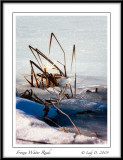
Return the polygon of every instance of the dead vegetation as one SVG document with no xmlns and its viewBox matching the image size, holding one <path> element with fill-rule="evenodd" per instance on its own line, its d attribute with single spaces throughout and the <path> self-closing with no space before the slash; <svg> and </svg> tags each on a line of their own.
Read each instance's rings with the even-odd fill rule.
<svg viewBox="0 0 123 160">
<path fill-rule="evenodd" d="M 47 115 L 49 111 L 49 104 L 56 108 L 58 113 L 60 112 L 68 118 L 76 130 L 77 130 L 78 134 L 81 134 L 79 130 L 69 116 L 61 110 L 55 105 L 59 105 L 59 104 L 62 100 L 66 98 L 68 99 L 74 97 L 72 96 L 76 96 L 76 62 L 75 49 L 75 45 L 73 45 L 73 49 L 71 65 L 71 70 L 72 68 L 73 61 L 75 58 L 75 73 L 74 90 L 74 94 L 70 83 L 65 84 L 65 86 L 61 88 L 61 91 L 53 87 L 57 86 L 61 86 L 60 85 L 58 82 L 59 79 L 63 78 L 67 78 L 66 63 L 66 56 L 65 52 L 60 43 L 54 34 L 55 33 L 51 33 L 49 47 L 49 53 L 50 55 L 50 51 L 53 37 L 55 39 L 63 53 L 64 57 L 64 64 L 58 60 L 57 61 L 62 67 L 62 69 L 57 66 L 53 61 L 46 56 L 46 55 L 36 48 L 33 48 L 33 47 L 29 45 L 29 48 L 34 56 L 37 62 L 37 65 L 34 61 L 30 60 L 31 72 L 31 74 L 29 75 L 24 76 L 24 77 L 26 80 L 31 86 L 31 87 L 35 87 L 47 90 L 52 96 L 52 94 L 48 89 L 48 87 L 52 87 L 56 96 L 56 98 L 44 99 L 40 99 L 37 95 L 33 93 L 32 89 L 26 91 L 18 95 L 20 97 L 28 99 L 40 104 L 44 105 L 44 110 L 43 108 L 44 114 L 44 118 L 50 121 L 51 121 L 58 126 L 64 131 L 67 131 L 62 127 L 57 124 L 57 123 L 52 120 L 47 118 Z M 43 58 L 52 65 L 51 69 L 56 70 L 56 73 L 52 72 L 48 72 L 48 66 L 44 64 L 43 63 L 42 58 Z M 39 73 L 35 73 L 34 68 L 34 67 L 40 71 Z M 70 90 L 70 94 L 66 93 L 66 88 Z M 30 81 L 28 78 L 26 77 L 30 77 Z"/>
<path fill-rule="evenodd" d="M 29 75 L 24 76 L 24 77 L 31 86 L 31 87 L 35 87 L 42 88 L 42 89 L 50 87 L 59 86 L 58 80 L 63 77 L 67 77 L 66 64 L 66 56 L 65 52 L 60 43 L 54 34 L 55 33 L 51 33 L 49 48 L 49 55 L 50 53 L 50 52 L 53 36 L 56 41 L 61 49 L 64 55 L 64 64 L 58 60 L 55 62 L 54 62 L 50 59 L 43 53 L 40 50 L 29 45 L 29 48 L 34 56 L 37 62 L 37 65 L 34 61 L 30 60 L 31 72 L 31 74 Z M 72 68 L 73 58 L 74 56 L 75 58 L 75 45 L 73 45 L 73 50 L 71 66 Z M 44 59 L 52 65 L 51 67 L 50 67 L 43 63 L 42 59 Z M 57 71 L 55 72 L 48 72 L 48 68 L 55 70 Z M 35 73 L 34 68 L 35 67 L 40 71 L 39 73 Z M 63 69 L 59 68 L 56 64 L 56 62 L 60 64 L 62 68 Z M 75 84 L 76 82 L 76 64 L 75 66 Z M 31 77 L 31 79 L 30 80 L 26 77 Z M 71 85 L 70 88 L 72 91 Z M 35 79 L 35 83 L 34 85 L 34 81 Z M 76 88 L 76 85 L 75 86 Z"/>
<path fill-rule="evenodd" d="M 44 105 L 43 112 L 44 110 L 44 115 L 43 119 L 49 121 L 59 127 L 62 131 L 67 132 L 65 128 L 61 126 L 51 119 L 47 117 L 49 110 L 50 105 L 52 105 L 57 110 L 58 114 L 59 112 L 64 115 L 69 119 L 71 123 L 74 127 L 79 135 L 81 135 L 82 134 L 69 116 L 65 113 L 58 107 L 60 103 L 63 99 L 69 99 L 75 97 L 76 97 L 76 62 L 75 45 L 73 45 L 72 57 L 71 64 L 71 71 L 73 66 L 73 60 L 75 65 L 74 76 L 74 93 L 73 91 L 70 82 L 65 84 L 64 87 L 60 87 L 59 80 L 62 78 L 67 78 L 66 58 L 66 54 L 60 43 L 54 34 L 55 33 L 51 33 L 49 47 L 49 55 L 50 53 L 52 43 L 52 39 L 54 38 L 59 46 L 63 53 L 64 59 L 64 63 L 63 63 L 58 60 L 55 62 L 54 62 L 50 59 L 43 53 L 40 50 L 29 45 L 29 48 L 34 56 L 37 62 L 36 64 L 34 61 L 30 60 L 30 66 L 31 74 L 24 76 L 24 77 L 28 83 L 29 83 L 32 88 L 35 87 L 45 90 L 51 95 L 50 98 L 40 98 L 31 90 L 33 89 L 28 90 L 28 89 L 22 93 L 18 94 L 19 97 L 25 98 L 40 104 Z M 42 59 L 44 59 L 51 64 L 50 69 L 57 71 L 55 72 L 48 72 L 48 68 L 50 67 L 44 64 Z M 93 92 L 96 93 L 98 92 L 98 88 L 96 88 L 95 91 L 88 90 L 85 92 L 89 93 Z M 37 74 L 34 69 L 35 68 L 40 71 Z M 52 92 L 47 88 L 52 87 L 53 91 L 54 92 Z M 54 98 L 52 98 L 52 95 L 53 93 L 57 96 Z M 61 66 L 61 68 L 56 65 L 56 63 L 59 63 Z M 95 136 L 96 137 L 98 137 L 97 131 L 96 133 L 94 130 Z M 81 114 L 85 112 L 81 112 L 77 114 Z M 67 93 L 67 90 L 69 90 L 69 93 Z M 59 86 L 59 88 L 55 88 L 58 86 Z M 40 118 L 41 118 L 41 116 L 37 117 Z"/>
</svg>

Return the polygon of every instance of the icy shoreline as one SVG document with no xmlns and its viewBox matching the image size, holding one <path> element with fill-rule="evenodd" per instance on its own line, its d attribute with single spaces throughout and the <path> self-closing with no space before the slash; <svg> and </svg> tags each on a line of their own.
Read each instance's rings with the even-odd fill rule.
<svg viewBox="0 0 123 160">
<path fill-rule="evenodd" d="M 52 127 L 47 124 L 43 121 L 37 119 L 31 116 L 24 114 L 25 113 L 17 109 L 16 112 L 16 143 L 19 144 L 39 144 L 106 144 L 106 141 L 104 141 L 96 137 L 90 137 L 82 135 L 78 135 L 74 133 L 66 133 L 62 131 L 58 128 Z"/>
<path fill-rule="evenodd" d="M 36 143 L 45 144 L 106 144 L 107 142 L 106 138 L 103 139 L 96 134 L 95 135 L 96 131 L 95 131 L 89 135 L 83 132 L 83 129 L 81 135 L 78 135 L 76 132 L 70 131 L 69 127 L 71 128 L 68 123 L 64 118 L 63 116 L 61 120 L 58 116 L 56 109 L 50 106 L 50 109 L 47 117 L 57 121 L 58 125 L 60 123 L 63 125 L 65 121 L 65 124 L 66 128 L 68 128 L 67 132 L 62 132 L 61 128 L 57 127 L 54 125 L 50 125 L 50 123 L 46 123 L 43 119 L 38 119 L 37 117 L 41 116 L 41 117 L 45 116 L 43 111 L 44 105 L 39 104 L 23 98 L 17 97 L 16 98 L 16 143 L 19 144 L 38 144 Z M 85 120 L 89 125 L 89 120 L 86 116 L 86 111 L 88 111 L 97 112 L 102 115 L 106 113 L 107 111 L 107 107 L 106 100 L 107 91 L 103 86 L 103 89 L 99 87 L 99 93 L 95 94 L 96 93 L 86 93 L 87 88 L 82 90 L 78 89 L 77 91 L 78 95 L 78 98 L 66 99 L 65 99 L 61 102 L 59 107 L 66 113 L 70 115 L 73 119 L 76 122 L 81 124 L 81 118 L 85 118 Z M 39 89 L 33 88 L 33 92 L 34 90 L 38 96 L 42 97 L 47 98 L 51 96 L 51 94 L 47 95 L 47 91 Z M 24 91 L 25 87 L 17 91 L 21 92 Z M 93 115 L 89 113 L 87 112 L 87 115 L 92 116 L 94 116 Z M 84 127 L 83 123 L 79 128 L 81 128 L 80 129 Z M 49 88 L 50 92 L 53 92 L 53 89 Z M 79 115 L 80 119 L 76 119 L 77 117 Z M 88 88 L 91 90 L 94 88 Z M 53 97 L 56 94 L 52 94 Z M 63 119 L 63 123 L 61 122 Z M 92 122 L 93 124 L 96 122 Z M 98 124 L 100 125 L 102 122 Z M 99 119 L 96 120 L 99 121 Z M 96 116 L 98 115 L 97 113 Z M 91 121 L 94 119 L 90 120 Z"/>
</svg>

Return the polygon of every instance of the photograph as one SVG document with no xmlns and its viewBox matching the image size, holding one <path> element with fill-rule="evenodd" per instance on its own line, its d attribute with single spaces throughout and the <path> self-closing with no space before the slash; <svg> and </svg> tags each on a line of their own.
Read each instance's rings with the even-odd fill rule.
<svg viewBox="0 0 123 160">
<path fill-rule="evenodd" d="M 2 133 L 1 138 L 2 142 L 1 157 L 4 158 L 117 158 L 121 157 L 121 79 L 121 20 L 122 4 L 120 1 L 116 2 L 91 2 L 85 3 L 80 0 L 80 3 L 76 2 L 48 2 L 29 1 L 10 2 L 2 0 L 1 3 L 1 53 L 2 78 L 1 89 L 1 119 Z"/>
<path fill-rule="evenodd" d="M 107 83 L 107 53 L 108 55 L 107 46 L 107 30 L 108 20 L 106 14 L 97 13 L 96 15 L 92 13 L 87 14 L 79 13 L 69 13 L 41 14 L 37 15 L 36 13 L 27 15 L 23 13 L 19 14 L 15 13 L 16 37 L 16 69 L 16 94 L 16 143 L 19 144 L 94 144 L 107 144 L 107 112 L 108 108 L 107 101 L 107 92 L 108 88 Z"/>
</svg>

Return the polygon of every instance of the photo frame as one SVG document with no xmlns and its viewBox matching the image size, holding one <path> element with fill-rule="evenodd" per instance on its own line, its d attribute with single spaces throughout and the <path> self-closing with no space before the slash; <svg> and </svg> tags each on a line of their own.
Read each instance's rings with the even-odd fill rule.
<svg viewBox="0 0 123 160">
<path fill-rule="evenodd" d="M 73 1 L 69 2 L 59 1 L 53 2 L 55 1 L 36 1 L 29 2 L 17 1 L 13 2 L 5 1 L 1 1 L 1 54 L 1 107 L 1 114 L 2 120 L 1 124 L 2 128 L 2 142 L 1 151 L 2 159 L 7 158 L 88 158 L 114 158 L 112 157 L 121 158 L 121 83 L 120 79 L 121 73 L 121 22 L 122 0 L 109 2 L 99 1 L 96 2 L 92 1 L 87 2 L 83 1 Z M 59 69 L 54 61 L 52 62 L 49 55 L 45 55 L 38 48 L 42 42 L 42 47 L 44 51 L 48 52 L 47 48 L 51 45 L 51 40 L 54 44 L 53 36 L 63 52 L 64 53 L 61 43 L 61 41 L 68 53 L 70 51 L 73 53 L 65 59 L 71 67 L 71 62 L 76 66 L 74 75 L 77 80 L 76 86 L 78 86 L 76 93 L 82 96 L 81 100 L 77 97 L 76 103 L 80 108 L 80 103 L 90 107 L 89 110 L 80 110 L 76 109 L 78 115 L 86 112 L 88 119 L 81 116 L 77 120 L 75 114 L 71 119 L 67 111 L 61 108 L 56 108 L 68 118 L 76 131 L 73 135 L 73 132 L 64 134 L 57 129 L 52 129 L 53 123 L 50 129 L 45 131 L 44 134 L 48 136 L 44 138 L 42 125 L 44 128 L 51 124 L 49 122 L 45 124 L 41 119 L 35 120 L 32 118 L 36 115 L 31 114 L 31 119 L 27 108 L 16 113 L 16 109 L 20 109 L 20 104 L 25 102 L 27 105 L 31 106 L 32 104 L 24 99 L 22 103 L 20 100 L 16 94 L 20 95 L 19 91 L 25 93 L 24 90 L 28 86 L 20 87 L 23 77 L 30 69 L 26 62 L 26 61 L 31 59 L 25 47 L 29 44 L 29 48 L 33 54 L 40 53 L 43 58 L 48 59 L 51 64 Z M 88 114 L 92 108 L 99 106 L 105 109 L 106 107 L 106 119 L 100 119 L 100 123 L 98 124 L 99 119 L 89 119 L 89 116 L 95 116 L 94 114 Z M 94 123 L 100 126 L 101 133 L 99 135 L 96 131 L 92 132 L 97 136 L 90 135 L 86 136 L 87 131 L 78 125 L 77 127 L 74 122 L 77 124 L 81 123 L 86 126 L 86 120 L 88 120 L 88 126 L 92 125 L 94 128 Z M 106 95 L 102 97 L 100 101 L 92 101 L 93 93 L 97 93 L 100 87 L 98 83 L 105 84 L 107 91 Z M 78 60 L 74 54 L 76 44 L 72 46 L 71 51 L 68 46 L 77 42 L 78 52 Z M 31 70 L 31 75 L 34 75 L 32 82 L 28 80 L 26 81 L 33 85 L 35 76 L 35 72 Z M 51 33 L 50 42 L 49 46 L 45 43 L 49 43 L 46 36 L 50 35 L 49 32 Z M 63 71 L 63 77 L 66 66 L 62 64 L 64 67 L 60 71 L 60 75 Z M 88 102 L 84 97 L 85 94 L 92 100 Z M 90 79 L 94 76 L 98 75 L 97 81 Z M 38 130 L 43 133 L 39 135 L 39 140 L 37 143 Z M 89 64 L 94 60 L 91 72 Z M 52 136 L 48 132 L 51 131 L 58 136 Z M 97 85 L 96 91 L 93 91 L 94 87 L 95 81 Z M 84 27 L 87 29 L 88 33 L 84 35 Z M 106 131 L 106 140 L 100 137 L 104 135 Z M 80 132 L 85 133 L 78 136 L 76 132 Z M 64 61 L 64 57 L 59 55 L 57 56 Z M 97 58 L 91 58 L 90 52 Z M 86 75 L 86 79 L 82 79 L 81 75 Z M 73 102 L 68 99 L 69 106 Z M 83 65 L 79 59 L 86 62 Z M 76 70 L 81 73 L 76 76 Z M 57 139 L 60 135 L 65 138 Z M 34 105 L 35 109 L 37 107 L 37 112 L 39 112 L 38 107 Z M 40 27 L 43 32 L 38 32 Z M 83 46 L 80 48 L 81 42 L 83 42 Z M 60 51 L 54 46 L 54 50 Z M 20 89 L 17 93 L 18 85 L 19 85 Z M 56 28 L 57 37 L 54 32 Z M 33 48 L 32 45 L 37 46 L 37 48 Z M 83 50 L 86 54 L 82 56 Z M 84 68 L 82 73 L 80 67 Z M 38 91 L 34 92 L 39 96 Z M 25 111 L 26 116 L 21 112 Z M 35 62 L 29 61 L 31 62 L 36 66 Z M 51 114 L 55 111 L 51 109 Z M 98 26 L 99 30 L 94 29 Z M 97 51 L 98 55 L 93 53 Z M 66 100 L 63 104 L 66 106 Z M 79 120 L 83 118 L 84 122 Z M 60 121 L 54 121 L 59 124 Z M 89 88 L 90 83 L 93 85 Z M 42 26 L 38 26 L 41 22 Z M 31 28 L 28 24 L 32 24 Z M 86 39 L 82 39 L 81 35 Z M 26 58 L 24 52 L 27 53 Z M 72 58 L 72 62 L 68 60 Z M 99 78 L 103 75 L 103 79 Z M 29 122 L 32 126 L 28 126 Z M 26 137 L 26 140 L 21 138 Z M 44 48 L 46 44 L 48 47 Z M 92 98 L 90 93 L 90 92 L 92 92 Z M 101 112 L 100 118 L 102 115 L 102 110 Z M 54 55 L 53 60 L 56 58 Z M 51 90 L 48 91 L 55 93 Z M 81 17 L 85 17 L 82 20 Z M 59 31 L 60 28 L 63 31 Z M 90 51 L 86 51 L 85 48 Z M 56 107 L 55 103 L 52 103 Z M 99 116 L 100 112 L 96 116 Z M 74 113 L 73 110 L 71 115 Z M 105 101 L 107 102 L 105 106 Z M 74 105 L 73 103 L 70 107 Z M 55 120 L 51 118 L 52 121 Z M 67 125 L 66 118 L 65 121 Z M 104 127 L 106 122 L 106 127 Z"/>
</svg>

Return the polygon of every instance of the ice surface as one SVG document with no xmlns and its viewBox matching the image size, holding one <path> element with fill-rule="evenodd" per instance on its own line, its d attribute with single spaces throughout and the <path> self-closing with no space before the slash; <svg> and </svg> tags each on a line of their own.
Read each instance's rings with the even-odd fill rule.
<svg viewBox="0 0 123 160">
<path fill-rule="evenodd" d="M 17 16 L 16 23 L 16 68 L 16 78 L 18 83 L 25 82 L 23 76 L 30 73 L 30 65 L 29 60 L 35 61 L 35 59 L 27 45 L 31 45 L 35 48 L 37 48 L 40 50 L 54 62 L 58 60 L 64 64 L 64 55 L 60 48 L 54 39 L 53 39 L 52 43 L 51 52 L 49 56 L 49 48 L 50 34 L 53 32 L 56 36 L 60 42 L 62 46 L 65 51 L 66 55 L 67 73 L 74 75 L 74 62 L 73 64 L 73 68 L 71 73 L 71 65 L 72 55 L 73 43 L 76 47 L 76 62 L 77 80 L 85 82 L 80 84 L 82 85 L 89 80 L 96 82 L 94 79 L 100 79 L 101 83 L 106 83 L 107 73 L 107 16 L 93 16 L 93 13 L 92 16 L 61 16 Z M 64 67 L 58 63 L 57 64 L 64 72 Z M 86 77 L 79 80 L 79 75 Z M 47 65 L 47 63 L 43 58 L 43 63 Z M 93 76 L 95 77 L 93 80 Z"/>
<path fill-rule="evenodd" d="M 89 101 L 89 100 L 73 99 L 65 99 L 67 100 L 63 100 L 61 103 L 60 108 L 64 109 L 65 111 L 71 113 L 71 114 L 75 113 L 74 114 L 79 112 L 90 111 L 101 111 L 99 112 L 103 111 L 102 112 L 107 110 L 107 106 L 105 105 L 100 104 L 93 102 Z"/>
<path fill-rule="evenodd" d="M 43 117 L 44 115 L 44 111 L 42 110 L 46 107 L 45 106 L 31 101 L 23 98 L 17 97 L 16 98 L 16 109 L 18 109 L 24 112 L 26 113 L 24 114 L 35 116 L 41 116 Z M 57 113 L 56 109 L 51 107 L 50 105 L 49 107 L 49 111 L 47 116 L 48 118 L 52 118 L 56 116 L 57 114 Z"/>
</svg>

